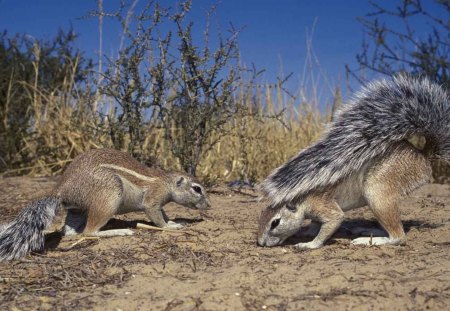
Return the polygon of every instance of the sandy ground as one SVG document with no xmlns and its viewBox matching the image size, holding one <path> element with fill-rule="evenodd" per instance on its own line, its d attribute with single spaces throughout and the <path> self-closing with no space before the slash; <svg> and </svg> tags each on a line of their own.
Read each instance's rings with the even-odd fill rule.
<svg viewBox="0 0 450 311">
<path fill-rule="evenodd" d="M 358 247 L 350 245 L 351 236 L 348 229 L 355 226 L 377 227 L 373 217 L 366 208 L 348 213 L 341 230 L 320 250 L 299 251 L 290 246 L 267 248 L 257 247 L 255 240 L 258 216 L 263 206 L 256 201 L 256 193 L 248 190 L 241 194 L 223 186 L 211 190 L 213 208 L 206 216 L 171 204 L 166 209 L 170 217 L 189 222 L 187 229 L 175 233 L 135 229 L 136 236 L 107 238 L 83 241 L 75 245 L 79 238 L 62 237 L 57 233 L 47 234 L 46 250 L 40 254 L 34 254 L 20 261 L 0 263 L 0 305 L 2 310 L 250 310 L 424 310 L 448 310 L 450 303 L 450 185 L 433 185 L 424 186 L 402 202 L 402 215 L 408 239 L 407 246 Z M 31 198 L 38 197 L 53 186 L 55 179 L 7 178 L 0 180 L 0 207 L 1 223 L 10 220 Z M 134 227 L 137 221 L 146 223 L 144 214 L 128 214 L 111 221 L 108 226 L 116 228 Z M 61 212 L 52 231 L 61 227 L 63 216 Z"/>
</svg>

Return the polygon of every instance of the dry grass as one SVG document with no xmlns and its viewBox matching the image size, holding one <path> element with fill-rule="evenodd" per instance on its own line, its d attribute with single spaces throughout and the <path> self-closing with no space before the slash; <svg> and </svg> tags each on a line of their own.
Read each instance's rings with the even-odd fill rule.
<svg viewBox="0 0 450 311">
<path fill-rule="evenodd" d="M 282 89 L 266 86 L 255 95 L 249 94 L 238 94 L 238 99 L 252 111 L 257 110 L 258 114 L 236 115 L 226 125 L 228 134 L 216 133 L 210 139 L 219 141 L 204 155 L 198 169 L 198 176 L 207 182 L 242 180 L 251 183 L 262 179 L 273 169 L 281 164 L 301 149 L 313 143 L 320 135 L 326 122 L 330 120 L 330 114 L 323 114 L 313 105 L 292 100 L 283 103 Z M 33 103 L 30 133 L 24 140 L 21 154 L 27 154 L 26 160 L 2 173 L 3 176 L 24 175 L 36 176 L 60 174 L 66 165 L 76 156 L 89 149 L 113 146 L 108 130 L 108 126 L 93 110 L 93 103 L 98 104 L 98 98 L 87 98 L 82 91 L 77 92 L 75 83 L 69 76 L 59 90 L 44 91 L 33 85 L 26 85 Z M 169 143 L 164 136 L 164 131 L 158 122 L 150 120 L 146 124 L 143 158 L 153 164 L 169 170 L 181 170 L 179 162 L 172 153 Z M 446 163 L 434 163 L 435 178 L 439 182 L 447 182 L 450 171 Z M 114 109 L 104 106 L 99 108 L 108 111 L 110 120 L 115 118 Z M 173 134 L 181 133 L 182 129 L 174 129 Z M 78 98 L 66 94 L 79 94 Z M 264 115 L 279 117 L 260 117 Z"/>
<path fill-rule="evenodd" d="M 121 82 L 108 86 L 114 91 L 121 87 L 128 92 L 137 92 L 128 79 L 131 69 L 117 67 L 113 60 L 108 61 L 112 68 L 104 69 L 103 57 L 99 58 L 98 71 L 86 76 L 80 83 L 75 76 L 84 69 L 82 58 L 71 55 L 63 63 L 70 62 L 65 67 L 62 82 L 50 88 L 41 86 L 41 67 L 44 61 L 39 43 L 35 43 L 32 50 L 30 79 L 26 82 L 10 79 L 10 86 L 20 84 L 25 91 L 25 105 L 31 121 L 26 124 L 26 132 L 6 155 L 4 160 L 0 153 L 0 175 L 51 175 L 60 174 L 66 165 L 76 156 L 92 148 L 113 147 L 132 153 L 147 164 L 170 170 L 181 170 L 183 166 L 173 148 L 173 143 L 179 137 L 181 141 L 192 132 L 175 123 L 173 118 L 163 119 L 158 114 L 176 104 L 172 94 L 165 94 L 161 100 L 146 107 L 139 106 L 142 101 L 152 101 L 144 96 L 132 104 L 132 111 L 138 110 L 138 121 L 134 124 L 125 113 L 124 98 L 105 92 L 104 80 Z M 207 128 L 214 128 L 212 135 L 208 135 L 201 152 L 197 175 L 206 182 L 241 180 L 252 183 L 263 178 L 273 169 L 318 138 L 325 122 L 329 120 L 329 114 L 323 115 L 318 109 L 318 77 L 312 74 L 314 64 L 311 55 L 306 62 L 302 79 L 303 87 L 295 98 L 286 92 L 281 81 L 274 85 L 261 85 L 256 76 L 247 80 L 242 76 L 251 71 L 243 68 L 233 60 L 226 58 L 222 59 L 232 70 L 229 87 L 222 90 L 211 87 L 204 93 L 224 94 L 228 92 L 232 95 L 221 97 L 223 101 L 215 103 L 205 100 L 208 105 L 215 105 L 219 114 L 206 119 L 209 124 Z M 122 22 L 123 31 L 119 51 L 125 48 L 127 30 L 133 22 L 141 25 L 142 20 L 132 20 L 134 4 L 123 11 Z M 103 23 L 103 1 L 98 1 L 98 15 L 92 16 L 99 19 L 99 35 L 101 40 Z M 205 67 L 212 72 L 226 67 L 209 68 L 207 64 L 195 64 L 198 75 Z M 178 96 L 177 83 L 164 85 L 165 90 Z M 0 121 L 7 126 L 8 110 L 8 105 L 0 112 Z M 181 70 L 176 79 L 190 85 L 192 81 Z M 141 33 L 137 32 L 130 37 L 136 45 L 142 44 Z M 129 64 L 132 56 L 126 54 L 117 56 L 118 60 Z M 137 127 L 142 136 L 130 136 L 130 126 Z M 147 52 L 146 56 L 155 61 L 151 47 Z M 211 60 L 224 52 L 218 48 Z M 7 96 L 6 103 L 14 102 L 14 97 Z M 124 77 L 120 76 L 119 68 L 126 71 Z M 209 44 L 209 36 L 205 33 L 205 44 Z M 143 85 L 155 83 L 152 79 L 147 81 Z M 202 102 L 201 96 L 192 102 Z M 151 19 L 155 17 L 151 15 L 141 15 Z M 226 46 L 234 51 L 234 45 Z M 168 128 L 172 137 L 167 137 Z M 225 126 L 220 122 L 226 118 Z M 102 41 L 98 49 L 102 51 Z M 220 107 L 230 106 L 229 110 Z M 174 68 L 164 67 L 166 71 Z M 309 99 L 305 94 L 312 94 Z M 203 80 L 209 79 L 207 74 Z M 183 53 L 179 58 L 184 59 Z M 160 46 L 152 48 L 158 50 Z"/>
<path fill-rule="evenodd" d="M 267 86 L 258 89 L 258 94 L 238 94 L 238 99 L 252 111 L 257 110 L 257 114 L 235 115 L 226 126 L 228 134 L 216 133 L 210 139 L 219 141 L 204 155 L 198 169 L 198 175 L 206 182 L 241 180 L 252 183 L 262 179 L 274 168 L 286 161 L 287 159 L 312 143 L 319 137 L 326 122 L 330 120 L 330 113 L 323 114 L 312 104 L 291 100 L 283 103 L 282 89 Z M 26 160 L 2 173 L 3 176 L 24 175 L 36 176 L 60 174 L 66 165 L 76 156 L 89 149 L 113 146 L 108 130 L 108 124 L 93 112 L 93 106 L 98 104 L 98 98 L 89 98 L 81 91 L 74 90 L 76 85 L 69 75 L 60 89 L 48 91 L 42 90 L 33 85 L 27 85 L 28 94 L 33 100 L 30 134 L 24 140 L 21 154 L 27 154 Z M 158 122 L 151 119 L 146 124 L 143 158 L 153 164 L 169 170 L 181 170 L 178 159 L 172 154 L 169 143 L 164 136 L 164 131 Z M 447 182 L 450 171 L 446 163 L 434 163 L 435 178 L 439 182 Z M 114 109 L 107 105 L 99 108 L 108 111 L 110 120 L 115 118 Z M 173 134 L 181 133 L 182 129 L 174 129 Z M 70 96 L 66 94 L 78 94 L 79 97 Z M 260 117 L 264 115 L 279 117 Z"/>
<path fill-rule="evenodd" d="M 317 108 L 323 95 L 319 85 L 327 85 L 329 96 L 333 92 L 330 83 L 323 75 L 309 39 L 307 43 L 308 54 L 301 82 L 303 86 L 296 97 L 287 94 L 281 83 L 276 85 L 260 85 L 253 81 L 235 80 L 241 84 L 233 88 L 233 105 L 245 107 L 230 117 L 225 125 L 213 132 L 206 145 L 213 147 L 204 149 L 196 174 L 205 182 L 228 181 L 240 180 L 251 184 L 267 176 L 269 172 L 302 149 L 313 143 L 321 134 L 325 123 L 331 120 L 331 114 L 327 111 L 333 111 L 342 104 L 339 89 L 335 92 L 332 107 L 324 113 Z M 75 77 L 81 66 L 79 57 L 74 57 L 65 69 L 62 83 L 52 89 L 45 88 L 39 85 L 40 75 L 40 46 L 36 44 L 33 50 L 32 67 L 34 80 L 26 82 L 14 80 L 12 76 L 9 82 L 10 87 L 20 84 L 25 91 L 25 95 L 29 103 L 28 112 L 31 116 L 26 132 L 18 144 L 21 148 L 8 155 L 9 161 L 0 158 L 0 176 L 27 175 L 51 175 L 60 174 L 66 165 L 76 156 L 90 149 L 117 146 L 112 139 L 113 124 L 121 118 L 117 102 L 101 94 L 100 87 L 102 79 L 102 63 L 100 58 L 97 81 L 91 81 L 89 77 L 81 83 L 77 82 Z M 177 136 L 184 137 L 190 132 L 173 124 L 162 124 L 161 119 L 157 117 L 157 106 L 143 110 L 142 134 L 146 138 L 139 142 L 139 156 L 146 164 L 155 165 L 167 170 L 181 170 L 182 166 L 173 152 L 172 143 Z M 450 171 L 448 164 L 435 162 L 433 166 L 437 182 L 447 182 Z M 8 93 L 4 107 L 0 107 L 0 121 L 7 128 L 9 115 L 8 110 L 14 99 Z M 123 151 L 127 151 L 132 141 L 126 131 L 122 131 Z M 172 141 L 168 139 L 164 126 L 171 126 Z M 98 1 L 100 13 L 102 1 Z M 102 18 L 100 14 L 100 32 Z M 125 24 L 127 29 L 128 18 Z"/>
<path fill-rule="evenodd" d="M 230 120 L 230 136 L 218 143 L 201 164 L 200 171 L 202 175 L 210 177 L 228 180 L 245 180 L 249 182 L 253 182 L 267 176 L 271 170 L 280 165 L 303 148 L 307 147 L 319 137 L 323 127 L 325 117 L 322 116 L 318 110 L 307 104 L 289 103 L 285 104 L 275 101 L 270 93 L 266 93 L 264 101 L 266 113 L 273 116 L 282 111 L 281 119 L 267 118 L 263 121 L 250 117 L 241 117 L 237 116 L 234 120 Z M 259 106 L 261 114 L 264 107 Z"/>
<path fill-rule="evenodd" d="M 240 100 L 253 112 L 246 115 L 237 115 L 228 121 L 226 137 L 221 133 L 215 133 L 211 139 L 218 141 L 213 148 L 204 155 L 199 167 L 198 174 L 201 178 L 211 181 L 221 180 L 226 181 L 239 179 L 253 182 L 266 176 L 272 169 L 285 161 L 299 150 L 311 144 L 320 134 L 326 117 L 320 114 L 319 110 L 307 104 L 291 101 L 285 104 L 280 100 L 281 88 L 276 88 L 273 92 L 267 91 L 256 96 L 260 101 L 256 104 L 250 104 L 251 96 L 247 94 L 238 94 Z M 70 94 L 74 83 L 67 78 L 67 83 L 60 90 L 44 91 L 28 84 L 29 96 L 33 98 L 32 115 L 30 134 L 24 140 L 24 149 L 20 152 L 28 155 L 27 162 L 20 163 L 19 167 L 7 170 L 3 175 L 50 175 L 59 174 L 70 161 L 77 155 L 92 148 L 109 147 L 113 146 L 108 130 L 108 124 L 93 112 L 93 108 L 89 103 L 99 101 L 84 97 L 83 93 L 77 98 L 70 96 L 56 96 L 52 94 Z M 145 130 L 146 136 L 143 147 L 145 159 L 165 169 L 180 170 L 179 162 L 172 154 L 169 143 L 164 137 L 164 131 L 156 121 L 148 120 Z M 110 120 L 116 118 L 114 110 L 106 106 L 99 108 L 108 111 Z M 173 134 L 180 133 L 181 129 L 174 129 Z M 278 116 L 274 117 L 264 117 L 263 115 Z M 274 90 L 267 85 L 267 90 Z M 126 135 L 125 140 L 129 139 Z"/>
</svg>

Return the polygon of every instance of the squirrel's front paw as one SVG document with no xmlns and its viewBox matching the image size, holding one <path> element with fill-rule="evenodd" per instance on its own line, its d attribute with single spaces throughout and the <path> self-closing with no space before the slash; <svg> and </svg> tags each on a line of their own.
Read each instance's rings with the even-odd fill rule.
<svg viewBox="0 0 450 311">
<path fill-rule="evenodd" d="M 166 226 L 164 228 L 176 230 L 184 228 L 185 227 L 181 224 L 177 223 L 173 221 L 168 221 Z"/>
<path fill-rule="evenodd" d="M 304 249 L 302 250 L 309 249 L 316 249 L 321 247 L 322 245 L 323 244 L 319 244 L 313 241 L 305 243 L 299 243 L 295 245 L 295 248 L 300 249 Z"/>
</svg>

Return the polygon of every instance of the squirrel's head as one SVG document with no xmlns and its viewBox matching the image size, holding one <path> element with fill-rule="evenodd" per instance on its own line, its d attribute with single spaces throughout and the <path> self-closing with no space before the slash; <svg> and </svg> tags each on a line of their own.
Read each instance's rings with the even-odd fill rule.
<svg viewBox="0 0 450 311">
<path fill-rule="evenodd" d="M 263 246 L 270 247 L 282 244 L 285 240 L 300 230 L 304 217 L 304 211 L 296 205 L 291 203 L 290 203 L 277 207 L 268 206 L 262 211 L 259 222 L 259 228 L 257 242 L 259 246 Z"/>
<path fill-rule="evenodd" d="M 188 207 L 188 208 L 205 210 L 210 208 L 211 204 L 207 194 L 203 186 L 193 180 L 190 176 L 186 175 L 179 174 L 175 174 L 172 179 L 171 187 L 172 201 L 181 205 Z"/>
</svg>

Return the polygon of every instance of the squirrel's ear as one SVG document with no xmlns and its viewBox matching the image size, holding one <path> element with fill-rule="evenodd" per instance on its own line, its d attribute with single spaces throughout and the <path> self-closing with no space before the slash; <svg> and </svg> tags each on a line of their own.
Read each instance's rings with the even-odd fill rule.
<svg viewBox="0 0 450 311">
<path fill-rule="evenodd" d="M 177 176 L 176 180 L 176 184 L 178 188 L 179 187 L 186 183 L 186 179 L 182 176 Z"/>
<path fill-rule="evenodd" d="M 291 202 L 290 202 L 286 204 L 286 208 L 292 212 L 296 212 L 297 210 L 297 206 Z"/>
</svg>

